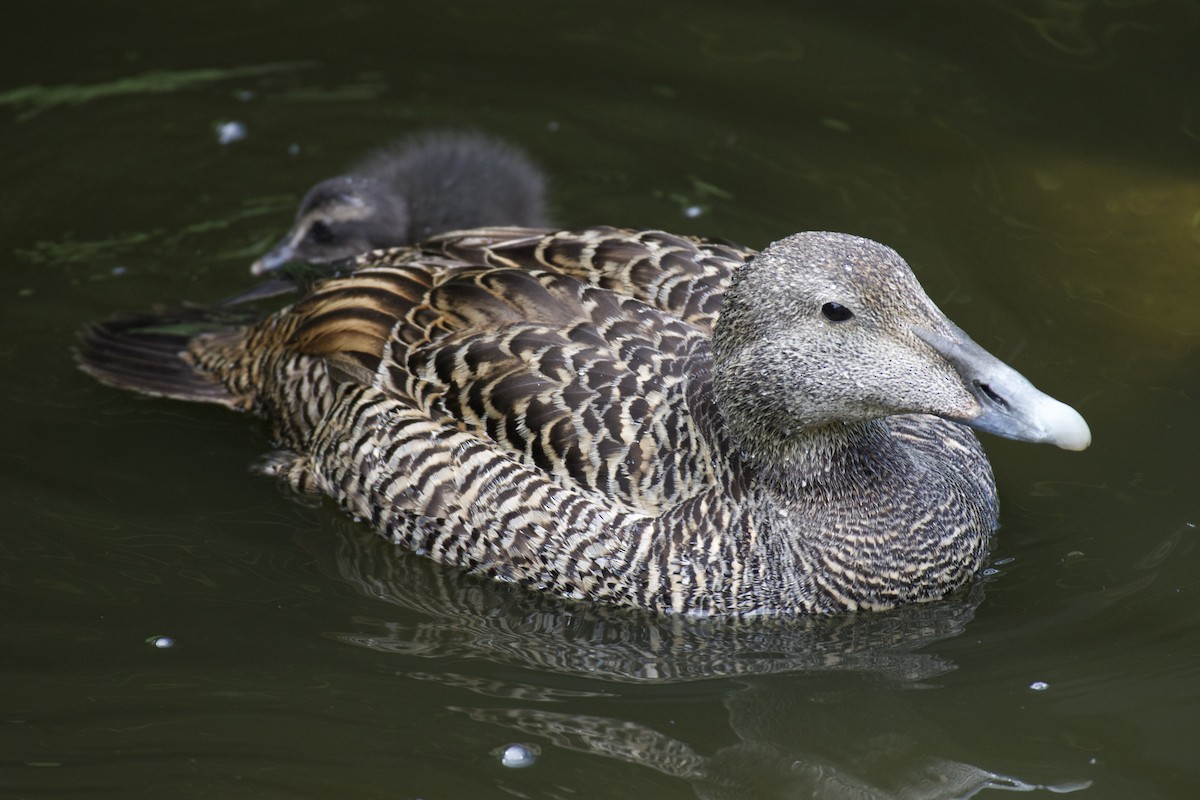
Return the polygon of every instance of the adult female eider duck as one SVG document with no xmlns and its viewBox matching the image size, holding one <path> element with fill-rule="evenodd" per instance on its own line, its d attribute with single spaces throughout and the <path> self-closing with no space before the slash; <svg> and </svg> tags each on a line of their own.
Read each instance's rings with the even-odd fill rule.
<svg viewBox="0 0 1200 800">
<path fill-rule="evenodd" d="M 375 249 L 412 244 L 443 232 L 487 226 L 546 227 L 545 176 L 522 151 L 500 140 L 479 133 L 435 130 L 411 135 L 377 151 L 346 174 L 322 180 L 305 194 L 290 231 L 270 250 L 252 264 L 251 271 L 257 276 L 273 271 L 292 261 L 320 264 L 343 260 Z"/>
<path fill-rule="evenodd" d="M 740 616 L 876 609 L 942 597 L 968 582 L 981 568 L 997 518 L 997 497 L 989 463 L 969 426 L 1007 437 L 1079 450 L 1091 443 L 1085 420 L 977 345 L 938 310 L 897 252 L 875 242 L 838 233 L 796 233 L 756 253 L 738 246 L 653 232 L 598 228 L 573 233 L 499 229 L 458 233 L 413 248 L 367 253 L 350 274 L 320 282 L 302 301 L 253 323 L 214 316 L 206 333 L 180 334 L 160 318 L 132 317 L 91 327 L 82 334 L 78 355 L 82 368 L 103 382 L 155 395 L 217 403 L 264 417 L 279 448 L 263 468 L 302 490 L 325 494 L 396 542 L 444 563 L 564 597 L 686 614 Z M 202 312 L 191 311 L 189 327 L 206 324 Z"/>
</svg>

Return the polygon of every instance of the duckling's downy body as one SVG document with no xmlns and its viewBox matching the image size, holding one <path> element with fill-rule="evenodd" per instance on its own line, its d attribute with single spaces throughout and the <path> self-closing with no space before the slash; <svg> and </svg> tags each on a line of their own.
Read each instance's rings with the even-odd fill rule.
<svg viewBox="0 0 1200 800">
<path fill-rule="evenodd" d="M 981 568 L 997 516 L 996 492 L 988 462 L 968 425 L 1009 437 L 1083 450 L 1091 436 L 1082 418 L 977 346 L 935 307 L 896 252 L 869 240 L 831 233 L 796 234 L 755 253 L 735 246 L 663 234 L 602 228 L 570 234 L 486 229 L 361 258 L 355 273 L 321 283 L 302 301 L 253 324 L 233 325 L 188 339 L 142 329 L 139 321 L 101 324 L 83 334 L 82 367 L 102 381 L 153 394 L 219 403 L 265 417 L 281 449 L 266 467 L 303 490 L 323 492 L 400 544 L 445 563 L 567 597 L 692 614 L 754 615 L 878 608 L 941 597 L 966 583 Z"/>
<path fill-rule="evenodd" d="M 545 177 L 524 153 L 500 140 L 477 133 L 453 131 L 426 131 L 397 141 L 373 154 L 348 173 L 318 182 L 304 195 L 291 230 L 267 253 L 251 265 L 252 274 L 261 275 L 279 268 L 289 261 L 328 263 L 352 257 L 370 250 L 412 244 L 448 231 L 489 226 L 546 227 Z"/>
</svg>

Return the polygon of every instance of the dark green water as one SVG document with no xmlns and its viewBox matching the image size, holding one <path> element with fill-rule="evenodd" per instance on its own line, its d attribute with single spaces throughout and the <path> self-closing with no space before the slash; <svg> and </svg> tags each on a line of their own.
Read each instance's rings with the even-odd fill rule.
<svg viewBox="0 0 1200 800">
<path fill-rule="evenodd" d="M 1200 15 L 1196 4 L 1169 0 L 735 3 L 326 3 L 264 1 L 231 3 L 29 3 L 12 7 L 0 32 L 0 301 L 3 305 L 0 578 L 0 797 L 22 798 L 158 797 L 351 798 L 943 798 L 1044 783 L 1091 799 L 1200 797 L 1200 251 Z M 302 191 L 391 137 L 427 126 L 476 126 L 525 146 L 550 173 L 559 221 L 654 226 L 761 245 L 798 229 L 836 229 L 881 239 L 906 254 L 933 299 L 977 340 L 1088 417 L 1096 442 L 1084 455 L 987 439 L 1003 498 L 995 574 L 973 595 L 894 614 L 752 630 L 678 625 L 565 608 L 449 574 L 393 550 L 325 505 L 305 506 L 245 469 L 267 445 L 253 421 L 213 409 L 131 397 L 94 384 L 73 368 L 68 349 L 79 326 L 126 308 L 225 297 L 250 283 L 246 268 L 285 228 Z M 496 749 L 518 741 L 541 749 L 533 767 L 503 767 Z M 220 146 L 214 126 L 234 119 L 246 125 L 246 139 Z"/>
</svg>

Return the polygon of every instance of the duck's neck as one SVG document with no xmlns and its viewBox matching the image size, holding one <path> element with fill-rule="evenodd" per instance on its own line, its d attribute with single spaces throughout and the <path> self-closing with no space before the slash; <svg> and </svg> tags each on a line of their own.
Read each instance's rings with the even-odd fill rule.
<svg viewBox="0 0 1200 800">
<path fill-rule="evenodd" d="M 816 493 L 831 499 L 883 483 L 906 468 L 907 458 L 882 419 L 851 423 L 838 422 L 803 430 L 765 446 L 742 442 L 739 450 L 740 456 L 754 471 L 762 487 L 784 505 L 792 505 Z"/>
</svg>

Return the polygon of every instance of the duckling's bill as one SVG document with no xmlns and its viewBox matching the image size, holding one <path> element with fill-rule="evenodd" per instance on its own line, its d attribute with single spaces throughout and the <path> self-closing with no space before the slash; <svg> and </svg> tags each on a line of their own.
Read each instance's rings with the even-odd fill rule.
<svg viewBox="0 0 1200 800">
<path fill-rule="evenodd" d="M 261 276 L 279 269 L 287 263 L 296 259 L 295 247 L 296 240 L 300 238 L 301 232 L 293 230 L 288 235 L 252 264 L 250 270 L 252 275 Z"/>
</svg>

